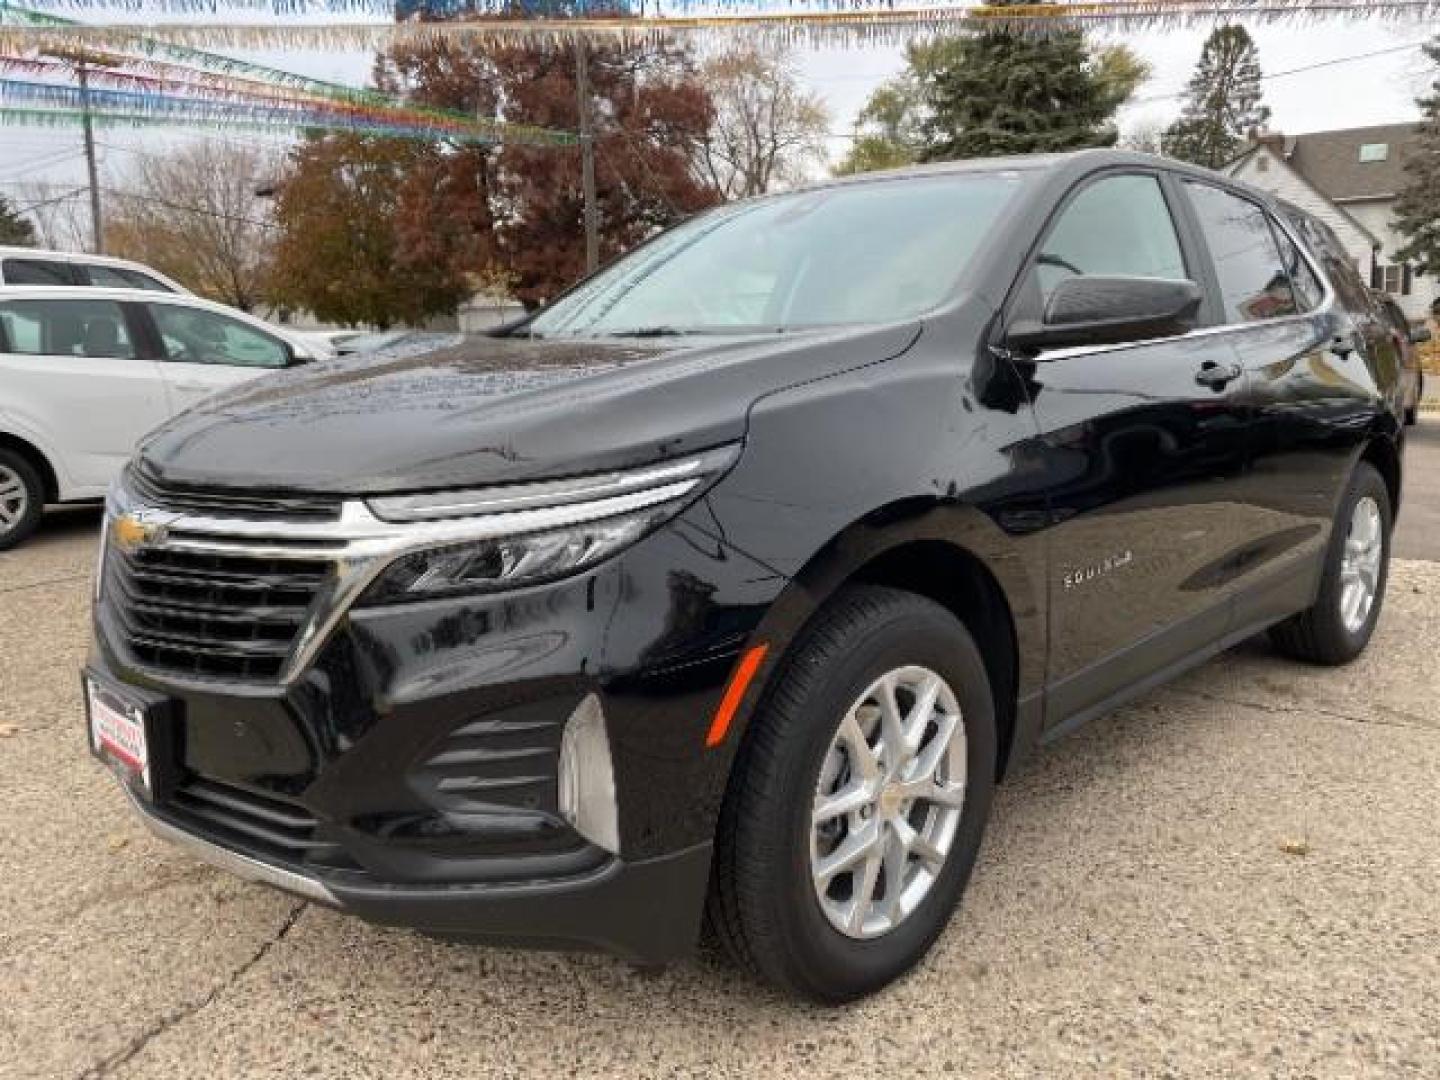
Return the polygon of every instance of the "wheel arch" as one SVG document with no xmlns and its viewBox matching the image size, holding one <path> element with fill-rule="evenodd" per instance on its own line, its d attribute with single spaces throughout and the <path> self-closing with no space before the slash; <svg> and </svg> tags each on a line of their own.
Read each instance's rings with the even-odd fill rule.
<svg viewBox="0 0 1440 1080">
<path fill-rule="evenodd" d="M 997 771 L 1001 777 L 1033 741 L 1040 721 L 1039 686 L 1043 671 L 1046 614 L 1042 551 L 1038 545 L 1028 546 L 1002 532 L 987 515 L 975 507 L 912 500 L 876 510 L 841 532 L 803 565 L 772 604 L 750 639 L 773 646 L 763 682 L 740 720 L 733 742 L 743 744 L 750 722 L 786 656 L 814 617 L 844 587 L 858 582 L 909 591 L 937 602 L 957 617 L 979 644 L 995 692 L 999 727 Z"/>
<path fill-rule="evenodd" d="M 18 436 L 0 430 L 0 449 L 11 450 L 26 459 L 37 470 L 45 489 L 45 501 L 51 503 L 59 501 L 60 493 L 58 474 L 45 454 L 34 444 Z"/>
<path fill-rule="evenodd" d="M 844 584 L 859 582 L 892 588 L 926 597 L 944 607 L 962 623 L 978 645 L 995 695 L 997 728 L 997 780 L 1005 775 L 1014 742 L 1018 697 L 1019 652 L 1014 618 L 1003 589 L 983 560 L 963 547 L 937 539 L 908 540 L 880 554 L 859 568 Z"/>
<path fill-rule="evenodd" d="M 1392 520 L 1398 518 L 1401 504 L 1403 467 L 1398 437 L 1381 435 L 1370 438 L 1361 454 L 1360 460 L 1371 464 L 1380 474 L 1385 483 L 1390 500 Z"/>
</svg>

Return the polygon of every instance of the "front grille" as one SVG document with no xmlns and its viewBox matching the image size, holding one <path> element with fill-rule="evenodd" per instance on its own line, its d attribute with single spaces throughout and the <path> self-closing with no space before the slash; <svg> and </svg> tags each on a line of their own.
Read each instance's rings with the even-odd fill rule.
<svg viewBox="0 0 1440 1080">
<path fill-rule="evenodd" d="M 277 682 L 314 599 L 332 571 L 326 560 L 273 559 L 229 554 L 201 554 L 153 547 L 127 552 L 112 547 L 107 556 L 106 595 L 128 649 L 141 664 L 161 672 L 192 677 L 261 682 Z"/>
<path fill-rule="evenodd" d="M 339 843 L 322 838 L 318 820 L 299 804 L 198 777 L 189 780 L 171 794 L 165 805 L 172 816 L 192 830 L 222 841 L 237 842 L 270 859 L 293 864 L 315 864 L 339 868 L 354 866 Z"/>
<path fill-rule="evenodd" d="M 329 498 L 247 492 L 224 492 L 172 484 L 161 480 L 141 463 L 127 468 L 124 486 L 138 503 L 153 508 L 210 517 L 232 517 L 254 519 L 278 518 L 293 521 L 337 521 L 341 511 L 341 500 Z"/>
</svg>

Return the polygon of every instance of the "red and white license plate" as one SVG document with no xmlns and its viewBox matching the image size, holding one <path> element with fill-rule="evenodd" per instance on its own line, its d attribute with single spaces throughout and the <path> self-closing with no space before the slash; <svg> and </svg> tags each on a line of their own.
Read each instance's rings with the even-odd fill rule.
<svg viewBox="0 0 1440 1080">
<path fill-rule="evenodd" d="M 124 701 L 121 697 L 87 676 L 85 681 L 91 742 L 96 753 L 121 771 L 138 778 L 148 791 L 150 785 L 150 765 L 143 707 Z"/>
</svg>

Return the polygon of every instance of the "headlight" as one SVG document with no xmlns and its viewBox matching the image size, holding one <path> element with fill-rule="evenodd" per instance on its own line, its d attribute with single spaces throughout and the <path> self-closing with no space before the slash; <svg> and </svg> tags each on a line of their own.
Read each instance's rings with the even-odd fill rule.
<svg viewBox="0 0 1440 1080">
<path fill-rule="evenodd" d="M 385 604 L 461 594 L 504 590 L 572 574 L 615 554 L 685 508 L 734 463 L 739 447 L 731 446 L 644 469 L 539 483 L 372 499 L 367 503 L 373 515 L 385 521 L 415 523 L 417 529 L 442 529 L 447 541 L 402 554 L 379 573 L 362 597 L 361 604 Z"/>
</svg>

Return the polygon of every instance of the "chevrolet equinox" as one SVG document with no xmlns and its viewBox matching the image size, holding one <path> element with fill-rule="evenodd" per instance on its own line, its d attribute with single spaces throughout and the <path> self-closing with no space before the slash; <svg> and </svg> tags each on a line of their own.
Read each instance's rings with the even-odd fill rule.
<svg viewBox="0 0 1440 1080">
<path fill-rule="evenodd" d="M 685 955 L 706 923 L 738 962 L 799 996 L 836 1003 L 874 991 L 916 964 L 946 926 L 975 863 L 996 785 L 1025 753 L 1261 630 L 1289 657 L 1342 665 L 1365 648 L 1381 610 L 1401 470 L 1398 359 L 1384 320 L 1331 231 L 1303 212 L 1208 172 L 1140 155 L 1095 151 L 876 174 L 720 207 L 658 235 L 513 327 L 420 357 L 309 364 L 201 403 L 150 434 L 109 494 L 85 694 L 90 742 L 153 831 L 234 872 L 373 921 L 498 942 L 600 948 L 649 966 Z"/>
</svg>

